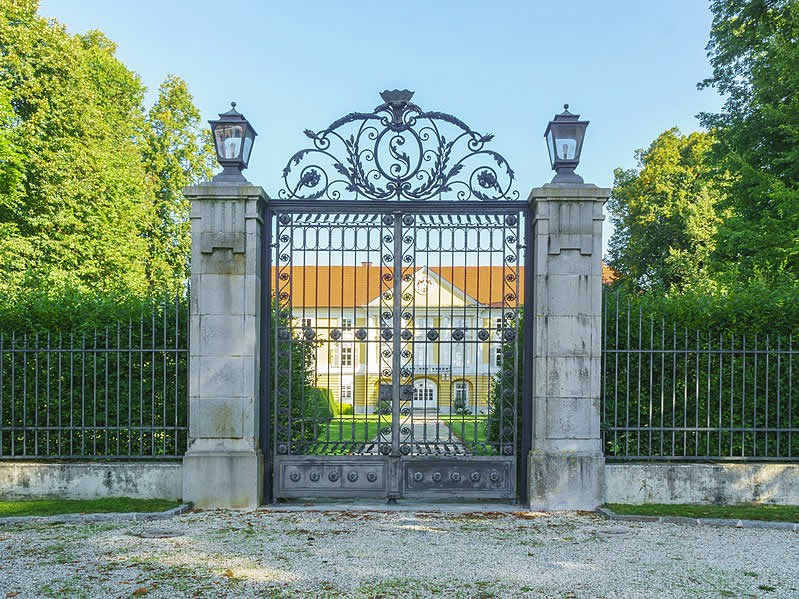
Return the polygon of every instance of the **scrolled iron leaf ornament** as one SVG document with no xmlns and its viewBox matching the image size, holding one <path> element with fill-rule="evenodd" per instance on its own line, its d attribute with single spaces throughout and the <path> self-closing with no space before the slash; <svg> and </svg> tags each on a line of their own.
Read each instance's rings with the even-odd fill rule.
<svg viewBox="0 0 799 599">
<path fill-rule="evenodd" d="M 503 156 L 486 146 L 495 136 L 476 132 L 461 120 L 446 113 L 425 111 L 411 101 L 414 92 L 407 90 L 385 90 L 380 95 L 383 102 L 370 113 L 353 112 L 333 122 L 325 129 L 319 131 L 305 130 L 305 134 L 312 142 L 312 147 L 300 150 L 291 157 L 283 170 L 284 188 L 277 193 L 281 199 L 324 200 L 356 199 L 379 200 L 419 200 L 442 199 L 467 200 L 518 200 L 519 192 L 514 189 L 515 173 Z"/>
</svg>

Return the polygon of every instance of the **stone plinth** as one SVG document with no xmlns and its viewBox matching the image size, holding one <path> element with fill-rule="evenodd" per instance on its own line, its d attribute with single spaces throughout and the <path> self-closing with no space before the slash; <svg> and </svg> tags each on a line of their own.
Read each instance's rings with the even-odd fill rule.
<svg viewBox="0 0 799 599">
<path fill-rule="evenodd" d="M 260 187 L 249 185 L 220 185 L 208 184 L 185 188 L 184 193 L 191 202 L 192 249 L 190 326 L 189 443 L 183 466 L 183 499 L 203 508 L 220 507 L 246 508 L 256 507 L 262 503 L 264 467 L 263 457 L 259 448 L 259 336 L 261 312 L 261 287 L 262 265 L 261 228 L 266 195 Z"/>
<path fill-rule="evenodd" d="M 529 197 L 534 218 L 533 310 L 534 362 L 533 385 L 533 444 L 528 459 L 530 508 L 544 510 L 593 509 L 603 502 L 604 460 L 600 438 L 601 312 L 602 246 L 602 207 L 611 191 L 591 185 L 549 185 L 533 190 Z"/>
</svg>

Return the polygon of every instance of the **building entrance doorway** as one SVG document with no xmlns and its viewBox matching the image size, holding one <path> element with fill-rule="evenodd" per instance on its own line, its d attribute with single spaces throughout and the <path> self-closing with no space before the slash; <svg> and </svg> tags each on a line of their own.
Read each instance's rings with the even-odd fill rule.
<svg viewBox="0 0 799 599">
<path fill-rule="evenodd" d="M 421 411 L 425 413 L 429 412 L 434 415 L 437 411 L 437 389 L 435 383 L 427 379 L 422 379 L 414 381 L 414 393 L 412 406 L 414 410 Z"/>
</svg>

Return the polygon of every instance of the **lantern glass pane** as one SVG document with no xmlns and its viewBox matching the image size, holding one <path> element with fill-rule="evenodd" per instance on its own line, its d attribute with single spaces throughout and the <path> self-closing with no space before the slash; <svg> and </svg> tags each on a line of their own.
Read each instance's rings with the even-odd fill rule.
<svg viewBox="0 0 799 599">
<path fill-rule="evenodd" d="M 215 134 L 217 151 L 220 160 L 236 160 L 240 159 L 244 136 L 244 127 L 239 124 L 235 124 L 221 123 L 215 130 Z"/>
<path fill-rule="evenodd" d="M 546 136 L 548 152 L 549 152 L 550 163 L 553 164 L 556 158 L 554 148 L 554 135 L 551 129 Z"/>
<path fill-rule="evenodd" d="M 248 131 L 244 140 L 244 143 L 242 155 L 242 159 L 245 166 L 248 164 L 254 140 L 254 137 L 251 131 Z"/>
<path fill-rule="evenodd" d="M 554 147 L 556 154 L 556 159 L 561 160 L 570 161 L 579 160 L 579 153 L 584 132 L 584 126 L 582 125 L 567 123 L 560 123 L 553 127 L 554 137 Z"/>
</svg>

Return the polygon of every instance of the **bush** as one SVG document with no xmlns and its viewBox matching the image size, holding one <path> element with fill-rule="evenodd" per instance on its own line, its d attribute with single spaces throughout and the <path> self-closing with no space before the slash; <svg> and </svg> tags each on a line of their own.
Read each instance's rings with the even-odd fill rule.
<svg viewBox="0 0 799 599">
<path fill-rule="evenodd" d="M 457 415 L 472 415 L 472 411 L 467 405 L 467 401 L 463 398 L 458 398 L 453 402 L 454 413 Z"/>
<path fill-rule="evenodd" d="M 316 390 L 324 395 L 328 403 L 329 409 L 334 418 L 343 415 L 353 414 L 353 406 L 350 404 L 339 403 L 335 398 L 331 390 L 327 388 L 317 388 Z"/>
<path fill-rule="evenodd" d="M 799 290 L 795 281 L 785 279 L 769 280 L 754 279 L 746 283 L 733 283 L 713 289 L 691 289 L 678 293 L 666 293 L 658 291 L 636 292 L 627 290 L 622 282 L 605 290 L 603 302 L 607 318 L 603 318 L 603 326 L 611 337 L 616 333 L 615 313 L 618 306 L 620 316 L 629 309 L 637 324 L 638 314 L 647 323 L 652 320 L 658 325 L 662 323 L 669 329 L 676 326 L 678 330 L 686 330 L 741 335 L 799 335 Z M 619 321 L 619 328 L 626 327 L 626 322 Z"/>
<path fill-rule="evenodd" d="M 514 418 L 516 422 L 517 456 L 520 451 L 522 435 L 522 402 L 523 374 L 520 370 L 518 374 L 513 367 L 507 368 L 499 368 L 492 380 L 488 404 L 488 410 L 486 424 L 487 442 L 494 444 L 493 449 L 501 451 L 500 443 L 504 445 L 513 442 L 514 434 Z M 518 350 L 519 364 L 524 364 L 524 351 L 523 328 L 524 317 L 523 309 L 520 309 L 515 324 L 515 331 L 516 335 L 514 341 L 503 343 L 503 353 L 507 356 L 514 356 Z M 515 386 L 516 391 L 514 392 L 514 377 L 518 377 L 518 382 Z"/>
<path fill-rule="evenodd" d="M 335 408 L 335 403 L 332 399 L 332 395 L 329 389 L 313 387 L 307 387 L 304 392 L 305 412 L 304 416 L 310 421 L 321 423 L 329 422 L 336 415 Z"/>
<path fill-rule="evenodd" d="M 168 335 L 175 330 L 176 317 L 181 330 L 187 330 L 188 312 L 188 293 L 182 293 L 175 296 L 139 296 L 122 292 L 94 293 L 65 289 L 53 294 L 46 290 L 34 289 L 10 298 L 5 298 L 0 309 L 0 331 L 7 335 L 12 333 L 34 335 L 38 333 L 55 335 L 82 334 L 104 333 L 106 326 L 115 331 L 118 322 L 126 333 L 130 324 L 134 336 L 141 332 L 163 341 L 164 327 Z"/>
</svg>

